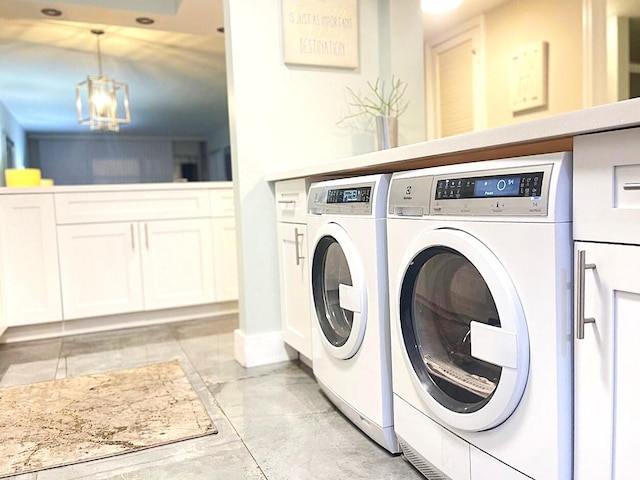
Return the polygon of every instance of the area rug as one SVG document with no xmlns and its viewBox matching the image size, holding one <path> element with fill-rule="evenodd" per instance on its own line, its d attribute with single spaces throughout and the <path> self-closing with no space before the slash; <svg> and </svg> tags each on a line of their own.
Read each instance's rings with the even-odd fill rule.
<svg viewBox="0 0 640 480">
<path fill-rule="evenodd" d="M 107 457 L 215 433 L 216 428 L 185 374 L 178 361 L 142 367 L 0 389 L 0 477 L 37 471 L 43 469 Z"/>
</svg>

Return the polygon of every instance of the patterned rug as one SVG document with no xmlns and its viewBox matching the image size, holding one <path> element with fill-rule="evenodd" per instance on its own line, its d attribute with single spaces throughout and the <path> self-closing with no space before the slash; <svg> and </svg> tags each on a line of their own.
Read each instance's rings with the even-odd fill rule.
<svg viewBox="0 0 640 480">
<path fill-rule="evenodd" d="M 0 389 L 0 478 L 65 465 L 112 456 L 215 433 L 216 428 L 177 360 L 149 366 Z"/>
</svg>

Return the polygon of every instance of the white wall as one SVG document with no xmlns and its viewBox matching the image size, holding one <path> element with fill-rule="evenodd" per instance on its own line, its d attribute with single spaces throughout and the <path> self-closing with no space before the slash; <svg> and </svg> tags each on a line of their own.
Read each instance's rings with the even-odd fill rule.
<svg viewBox="0 0 640 480">
<path fill-rule="evenodd" d="M 485 17 L 486 47 L 487 126 L 490 128 L 527 121 L 582 109 L 583 103 L 582 0 L 512 0 L 487 13 Z M 522 46 L 541 41 L 549 42 L 548 73 L 548 106 L 512 114 L 509 103 L 509 60 L 513 51 Z"/>
<path fill-rule="evenodd" d="M 0 169 L 4 169 L 7 165 L 5 136 L 8 136 L 14 142 L 15 156 L 15 167 L 25 166 L 27 155 L 27 140 L 25 132 L 5 106 L 0 101 Z M 0 184 L 4 185 L 4 175 L 1 176 Z"/>
<path fill-rule="evenodd" d="M 236 195 L 241 294 L 240 303 L 240 329 L 247 337 L 280 331 L 280 315 L 275 214 L 273 188 L 265 179 L 267 172 L 325 162 L 374 150 L 374 132 L 341 128 L 335 125 L 346 112 L 345 88 L 363 89 L 367 81 L 377 77 L 390 78 L 392 74 L 403 78 L 411 87 L 411 108 L 400 120 L 400 139 L 404 144 L 424 140 L 422 37 L 418 0 L 411 0 L 391 9 L 389 0 L 359 0 L 360 66 L 354 70 L 284 65 L 282 49 L 281 0 L 225 0 L 225 29 L 233 175 Z"/>
</svg>

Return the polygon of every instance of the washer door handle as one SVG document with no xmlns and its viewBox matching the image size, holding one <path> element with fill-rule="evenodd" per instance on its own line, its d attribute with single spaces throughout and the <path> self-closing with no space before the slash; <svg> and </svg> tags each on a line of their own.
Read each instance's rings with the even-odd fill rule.
<svg viewBox="0 0 640 480">
<path fill-rule="evenodd" d="M 576 335 L 577 339 L 584 339 L 585 331 L 585 324 L 595 323 L 595 318 L 585 318 L 585 276 L 586 270 L 595 269 L 596 265 L 586 263 L 586 250 L 578 250 L 578 258 L 576 286 L 577 291 L 576 312 Z"/>
<path fill-rule="evenodd" d="M 352 286 L 343 284 L 339 284 L 339 301 L 340 307 L 346 310 L 351 311 L 357 313 L 361 312 L 361 297 L 360 290 Z"/>
<path fill-rule="evenodd" d="M 470 321 L 471 350 L 471 356 L 475 358 L 489 362 L 495 365 L 514 369 L 518 367 L 518 345 L 516 333 L 507 331 L 502 328 L 489 325 L 475 321 Z"/>
</svg>

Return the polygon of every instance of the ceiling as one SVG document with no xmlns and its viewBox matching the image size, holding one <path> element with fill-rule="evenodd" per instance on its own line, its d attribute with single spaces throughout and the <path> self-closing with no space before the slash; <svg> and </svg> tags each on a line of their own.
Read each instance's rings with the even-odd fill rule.
<svg viewBox="0 0 640 480">
<path fill-rule="evenodd" d="M 90 30 L 98 27 L 106 32 L 101 38 L 103 73 L 118 81 L 129 84 L 132 123 L 121 126 L 121 134 L 139 136 L 159 136 L 177 138 L 205 138 L 218 128 L 225 128 L 228 123 L 224 43 L 224 34 L 216 30 L 223 25 L 222 0 L 71 0 L 48 2 L 37 0 L 0 0 L 0 100 L 28 133 L 71 133 L 86 132 L 88 127 L 78 125 L 75 104 L 75 85 L 90 75 L 98 75 L 97 40 Z M 61 10 L 62 15 L 53 19 L 42 14 L 43 7 Z M 141 16 L 153 18 L 155 23 L 149 26 L 138 25 L 134 19 Z"/>
</svg>

